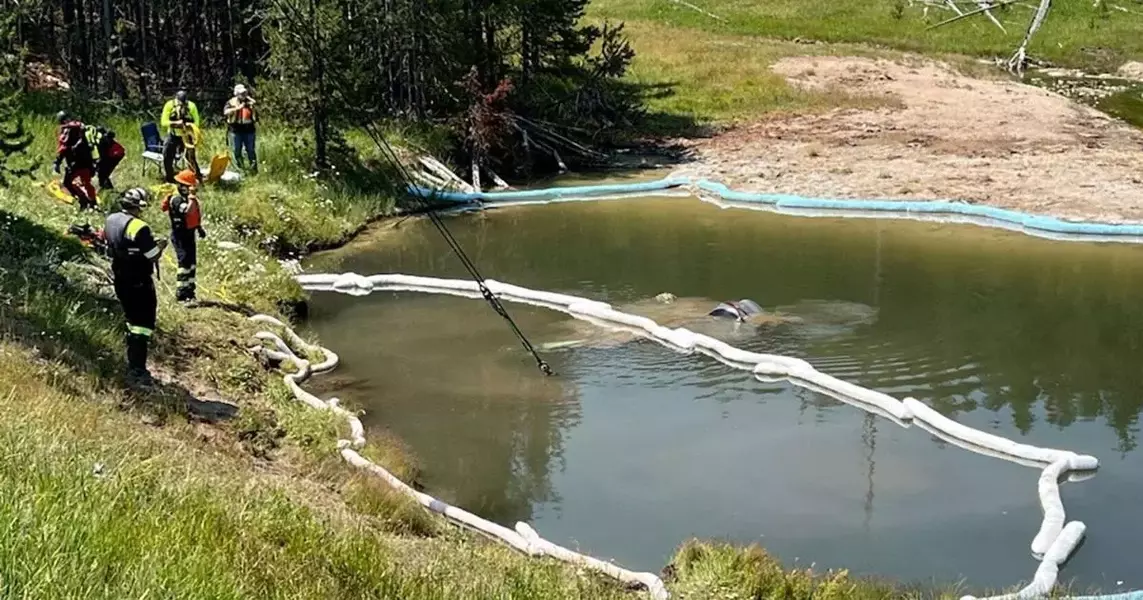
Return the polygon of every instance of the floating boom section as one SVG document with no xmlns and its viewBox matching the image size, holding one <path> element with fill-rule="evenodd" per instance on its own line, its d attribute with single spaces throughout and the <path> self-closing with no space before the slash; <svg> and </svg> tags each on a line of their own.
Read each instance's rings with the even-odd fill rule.
<svg viewBox="0 0 1143 600">
<path fill-rule="evenodd" d="M 804 197 L 786 194 L 736 191 L 719 182 L 678 176 L 637 183 L 558 187 L 520 191 L 470 192 L 438 191 L 415 185 L 408 186 L 408 195 L 418 198 L 439 200 L 442 206 L 460 208 L 565 202 L 646 196 L 691 194 L 721 207 L 761 210 L 794 216 L 823 217 L 854 217 L 913 220 L 954 224 L 969 224 L 1004 229 L 1042 238 L 1064 241 L 1143 243 L 1143 224 L 1066 220 L 966 202 L 941 200 L 840 199 Z"/>
</svg>

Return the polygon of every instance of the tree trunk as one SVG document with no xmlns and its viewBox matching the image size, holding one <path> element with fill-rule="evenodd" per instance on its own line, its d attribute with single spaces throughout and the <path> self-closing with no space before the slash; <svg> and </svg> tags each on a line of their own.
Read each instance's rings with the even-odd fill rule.
<svg viewBox="0 0 1143 600">
<path fill-rule="evenodd" d="M 237 70 L 236 51 L 234 33 L 233 8 L 232 0 L 225 0 L 225 18 L 223 24 L 226 29 L 226 33 L 222 38 L 222 51 L 225 56 L 225 62 L 228 76 L 232 79 L 236 78 Z"/>
<path fill-rule="evenodd" d="M 80 0 L 78 9 L 76 13 L 77 17 L 78 25 L 77 29 L 80 37 L 79 46 L 80 64 L 79 80 L 83 83 L 83 87 L 90 89 L 92 87 L 93 79 L 91 69 L 93 62 L 93 57 L 91 53 L 91 40 L 93 39 L 88 26 L 88 12 L 85 0 Z"/>
<path fill-rule="evenodd" d="M 521 64 L 521 83 L 525 88 L 529 83 L 532 66 L 531 59 L 531 28 L 525 19 L 521 26 L 522 30 L 520 58 Z"/>
<path fill-rule="evenodd" d="M 487 65 L 486 71 L 488 75 L 482 83 L 491 88 L 499 78 L 497 66 L 498 60 L 495 43 L 496 30 L 492 18 L 490 7 L 486 7 L 486 12 L 484 20 L 485 54 Z"/>
<path fill-rule="evenodd" d="M 67 42 L 66 51 L 68 74 L 69 80 L 75 80 L 80 70 L 78 46 L 78 38 L 76 30 L 76 23 L 77 17 L 75 7 L 74 0 L 63 0 L 62 4 L 62 8 L 64 31 Z"/>
<path fill-rule="evenodd" d="M 142 100 L 145 105 L 150 103 L 150 93 L 148 82 L 148 74 L 149 70 L 147 46 L 147 33 L 149 25 L 146 12 L 147 4 L 147 0 L 139 0 L 139 12 L 137 22 L 141 50 L 140 59 L 136 61 L 139 80 L 139 89 Z"/>
<path fill-rule="evenodd" d="M 314 25 L 314 33 L 315 47 L 310 49 L 316 87 L 316 95 L 314 107 L 315 165 L 322 169 L 328 165 L 327 137 L 328 127 L 328 117 L 326 113 L 326 90 L 325 85 L 324 50 L 321 43 L 321 33 L 317 24 L 317 0 L 310 0 L 310 13 L 311 21 Z"/>
<path fill-rule="evenodd" d="M 114 90 L 118 90 L 114 51 L 114 27 L 113 18 L 114 10 L 112 4 L 112 0 L 103 0 L 101 20 L 103 26 L 104 40 L 104 54 L 106 62 L 106 89 L 109 93 Z"/>
</svg>

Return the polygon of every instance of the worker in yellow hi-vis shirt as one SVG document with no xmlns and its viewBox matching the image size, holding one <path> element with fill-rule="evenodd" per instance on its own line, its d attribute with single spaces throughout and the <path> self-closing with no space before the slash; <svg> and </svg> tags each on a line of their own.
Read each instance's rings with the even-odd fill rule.
<svg viewBox="0 0 1143 600">
<path fill-rule="evenodd" d="M 195 137 L 197 128 L 201 126 L 198 109 L 194 102 L 189 101 L 185 90 L 181 90 L 176 93 L 175 97 L 167 102 L 163 109 L 161 120 L 161 126 L 167 130 L 167 136 L 164 146 L 163 158 L 166 182 L 175 184 L 175 157 L 178 152 L 187 150 L 185 142 L 187 134 Z M 198 173 L 197 164 L 191 164 L 194 169 Z"/>
</svg>

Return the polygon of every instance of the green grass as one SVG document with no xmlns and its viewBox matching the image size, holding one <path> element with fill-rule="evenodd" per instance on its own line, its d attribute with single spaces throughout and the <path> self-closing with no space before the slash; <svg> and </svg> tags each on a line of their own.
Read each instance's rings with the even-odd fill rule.
<svg viewBox="0 0 1143 600">
<path fill-rule="evenodd" d="M 1032 11 L 1022 4 L 995 11 L 1006 27 L 1006 34 L 985 19 L 974 17 L 932 30 L 926 28 L 951 16 L 951 12 L 931 8 L 927 18 L 923 16 L 921 3 L 911 6 L 902 0 L 847 0 L 843 2 L 824 0 L 693 0 L 689 2 L 725 19 L 720 21 L 669 0 L 592 0 L 588 14 L 594 18 L 660 23 L 682 29 L 790 40 L 798 38 L 828 42 L 874 44 L 905 51 L 935 54 L 951 53 L 975 56 L 1008 56 L 1021 40 Z M 1030 53 L 1034 56 L 1067 65 L 1114 69 L 1124 61 L 1143 57 L 1143 36 L 1138 35 L 1143 19 L 1143 11 L 1131 3 L 1115 3 L 1136 12 L 1124 13 L 1107 6 L 1103 9 L 1094 7 L 1092 2 L 1054 2 L 1050 16 L 1030 47 Z"/>
<path fill-rule="evenodd" d="M 777 598 L 785 600 L 917 600 L 924 598 L 951 600 L 960 596 L 952 590 L 938 591 L 904 587 L 884 581 L 853 578 L 845 571 L 814 572 L 812 568 L 787 568 L 758 546 L 738 547 L 727 544 L 692 540 L 683 545 L 668 568 L 673 589 L 678 599 L 716 598 L 730 600 Z"/>
<path fill-rule="evenodd" d="M 837 108 L 893 105 L 885 99 L 855 96 L 840 89 L 811 92 L 794 89 L 769 68 L 782 57 L 814 55 L 851 55 L 901 58 L 901 52 L 921 53 L 949 61 L 956 67 L 980 75 L 981 69 L 965 57 L 1008 57 L 1023 36 L 1029 10 L 1017 7 L 998 15 L 1008 28 L 1007 35 L 985 20 L 974 18 L 926 32 L 927 26 L 947 17 L 948 12 L 931 10 L 928 18 L 922 17 L 921 8 L 888 0 L 848 0 L 844 2 L 787 0 L 748 1 L 736 0 L 695 0 L 691 3 L 726 19 L 719 21 L 671 0 L 592 0 L 586 17 L 592 21 L 623 21 L 637 54 L 629 78 L 649 89 L 649 105 L 661 118 L 651 124 L 660 133 L 683 135 L 696 133 L 678 125 L 682 114 L 701 124 L 730 124 L 775 114 L 817 112 Z M 1139 14 L 1105 13 L 1084 2 L 1058 2 L 1030 49 L 1031 55 L 1070 66 L 1112 71 L 1127 60 L 1143 60 L 1143 10 L 1134 9 Z M 823 44 L 798 43 L 807 41 L 828 42 Z"/>
<path fill-rule="evenodd" d="M 455 532 L 431 538 L 406 536 L 408 524 L 352 512 L 313 489 L 317 486 L 269 469 L 252 470 L 247 460 L 200 440 L 191 427 L 143 428 L 128 414 L 108 411 L 84 397 L 98 392 L 98 383 L 87 377 L 74 378 L 63 365 L 43 362 L 18 344 L 0 341 L 0 440 L 6 451 L 0 471 L 0 569 L 5 597 L 38 598 L 400 598 L 410 600 L 437 598 L 628 598 L 616 587 L 549 562 L 535 561 Z M 71 393 L 49 383 L 61 377 L 70 378 Z"/>
<path fill-rule="evenodd" d="M 651 21 L 627 22 L 626 30 L 637 52 L 629 78 L 649 90 L 649 108 L 660 115 L 689 115 L 700 123 L 715 124 L 747 120 L 768 114 L 821 111 L 837 108 L 862 108 L 891 105 L 887 98 L 852 95 L 844 90 L 806 91 L 789 86 L 783 77 L 770 70 L 771 64 L 786 56 L 840 54 L 875 54 L 868 49 L 849 46 L 842 47 L 806 45 L 742 35 L 687 30 Z M 688 134 L 683 130 L 667 133 Z"/>
</svg>

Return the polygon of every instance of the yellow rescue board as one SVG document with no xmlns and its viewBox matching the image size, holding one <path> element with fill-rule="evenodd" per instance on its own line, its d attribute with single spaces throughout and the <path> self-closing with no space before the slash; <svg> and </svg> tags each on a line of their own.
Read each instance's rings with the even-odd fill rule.
<svg viewBox="0 0 1143 600">
<path fill-rule="evenodd" d="M 221 179 L 225 173 L 230 163 L 230 156 L 224 152 L 216 155 L 211 159 L 209 171 L 206 177 L 206 181 L 213 184 L 217 184 Z"/>
<path fill-rule="evenodd" d="M 75 200 L 73 196 L 62 187 L 62 182 L 58 179 L 54 179 L 45 184 L 45 187 L 50 194 L 58 200 L 70 204 L 74 204 Z"/>
</svg>

